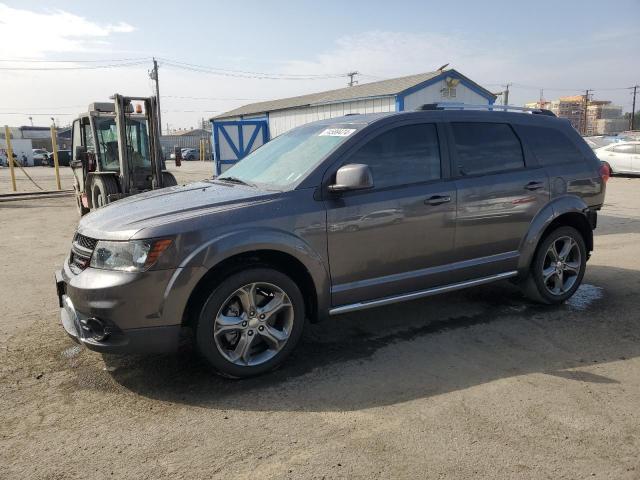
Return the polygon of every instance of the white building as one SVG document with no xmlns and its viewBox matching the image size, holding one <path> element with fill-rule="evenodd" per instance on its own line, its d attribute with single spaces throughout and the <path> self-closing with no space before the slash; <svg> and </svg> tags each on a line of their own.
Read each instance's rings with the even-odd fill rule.
<svg viewBox="0 0 640 480">
<path fill-rule="evenodd" d="M 496 98 L 492 93 L 453 69 L 448 69 L 357 85 L 350 87 L 277 100 L 254 103 L 243 106 L 212 118 L 214 150 L 217 174 L 221 172 L 269 140 L 295 127 L 318 120 L 343 116 L 347 114 L 410 111 L 424 104 L 444 102 L 454 102 L 472 104 L 493 104 Z"/>
</svg>

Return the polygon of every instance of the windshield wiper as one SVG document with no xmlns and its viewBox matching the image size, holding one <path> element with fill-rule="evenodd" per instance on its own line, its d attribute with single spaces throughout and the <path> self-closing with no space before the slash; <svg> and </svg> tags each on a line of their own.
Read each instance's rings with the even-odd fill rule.
<svg viewBox="0 0 640 480">
<path fill-rule="evenodd" d="M 256 187 L 256 185 L 251 183 L 249 183 L 237 177 L 230 176 L 226 176 L 224 177 L 218 177 L 217 180 L 224 181 L 231 183 L 239 184 L 252 187 Z"/>
</svg>

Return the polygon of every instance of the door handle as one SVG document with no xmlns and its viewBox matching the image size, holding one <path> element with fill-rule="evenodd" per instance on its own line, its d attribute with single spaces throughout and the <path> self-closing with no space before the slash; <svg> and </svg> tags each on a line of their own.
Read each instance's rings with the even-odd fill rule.
<svg viewBox="0 0 640 480">
<path fill-rule="evenodd" d="M 435 195 L 430 197 L 424 201 L 425 204 L 434 206 L 443 204 L 451 201 L 451 197 L 448 195 Z"/>
<path fill-rule="evenodd" d="M 544 186 L 543 182 L 539 182 L 531 181 L 533 182 L 529 182 L 524 188 L 528 190 L 533 191 L 538 190 L 544 187 Z"/>
</svg>

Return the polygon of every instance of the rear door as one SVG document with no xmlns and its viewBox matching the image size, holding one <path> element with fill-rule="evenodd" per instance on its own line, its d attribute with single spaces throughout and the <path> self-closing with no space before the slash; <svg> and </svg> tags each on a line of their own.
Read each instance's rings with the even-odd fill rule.
<svg viewBox="0 0 640 480">
<path fill-rule="evenodd" d="M 452 266 L 452 278 L 459 280 L 495 275 L 516 269 L 519 245 L 534 217 L 549 200 L 549 183 L 547 173 L 532 159 L 525 163 L 525 152 L 521 142 L 511 125 L 504 123 L 474 122 L 457 122 L 450 124 L 453 163 L 451 168 L 457 176 L 456 184 L 458 195 L 455 242 L 456 264 Z"/>
<path fill-rule="evenodd" d="M 327 175 L 332 177 L 339 166 L 349 163 L 367 164 L 372 169 L 374 188 L 369 190 L 346 192 L 339 195 L 329 195 L 326 199 L 329 261 L 332 283 L 332 305 L 342 305 L 424 289 L 442 282 L 442 273 L 435 267 L 450 262 L 455 226 L 455 183 L 448 176 L 448 168 L 442 168 L 441 144 L 437 126 L 433 122 L 388 127 L 375 135 L 337 164 Z"/>
</svg>

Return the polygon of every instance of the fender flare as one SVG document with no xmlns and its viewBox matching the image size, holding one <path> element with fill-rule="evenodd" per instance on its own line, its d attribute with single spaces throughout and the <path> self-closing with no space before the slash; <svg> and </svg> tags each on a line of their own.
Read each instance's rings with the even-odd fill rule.
<svg viewBox="0 0 640 480">
<path fill-rule="evenodd" d="M 564 195 L 553 200 L 542 209 L 538 213 L 530 224 L 529 229 L 521 242 L 519 249 L 518 272 L 520 276 L 526 276 L 537 247 L 544 233 L 554 220 L 563 215 L 570 213 L 576 213 L 584 216 L 587 221 L 585 212 L 590 208 L 581 198 L 571 195 Z"/>
<path fill-rule="evenodd" d="M 199 283 L 211 269 L 228 259 L 237 255 L 262 250 L 273 251 L 289 255 L 299 261 L 306 269 L 315 287 L 316 295 L 318 320 L 324 319 L 330 307 L 330 277 L 322 257 L 316 252 L 301 238 L 289 232 L 275 229 L 256 228 L 236 230 L 216 237 L 205 242 L 183 260 L 168 283 L 164 293 L 164 306 L 162 316 L 168 319 L 176 319 L 180 323 L 192 293 Z"/>
</svg>

